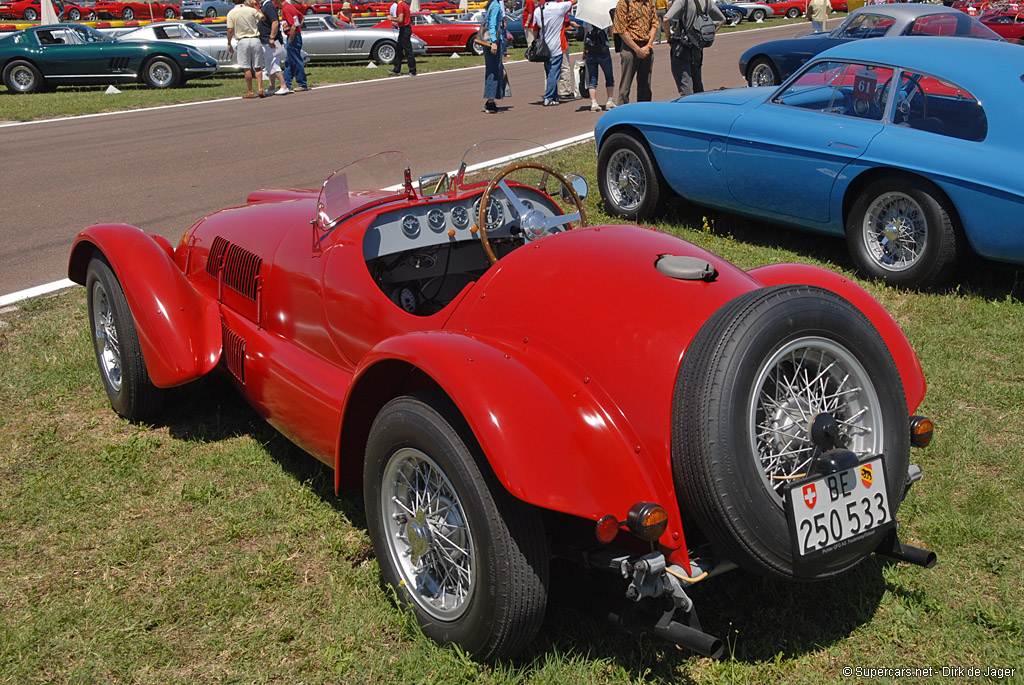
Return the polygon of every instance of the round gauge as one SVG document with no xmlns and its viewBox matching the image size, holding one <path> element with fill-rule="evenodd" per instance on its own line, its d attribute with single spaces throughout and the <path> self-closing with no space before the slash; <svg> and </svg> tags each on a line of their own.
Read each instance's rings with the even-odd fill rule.
<svg viewBox="0 0 1024 685">
<path fill-rule="evenodd" d="M 445 217 L 443 211 L 437 208 L 431 208 L 427 214 L 427 221 L 430 229 L 435 232 L 439 232 L 443 230 L 445 226 Z"/>
<path fill-rule="evenodd" d="M 410 214 L 403 216 L 401 224 L 403 233 L 410 238 L 414 238 L 418 236 L 420 231 L 420 223 L 418 217 Z"/>
<path fill-rule="evenodd" d="M 408 313 L 414 313 L 417 306 L 417 298 L 413 290 L 407 287 L 402 287 L 398 295 L 399 303 L 402 309 Z"/>
<path fill-rule="evenodd" d="M 453 225 L 457 228 L 464 228 L 469 225 L 470 218 L 468 210 L 464 207 L 459 205 L 452 208 L 451 213 L 451 218 Z"/>
<path fill-rule="evenodd" d="M 498 228 L 502 225 L 504 217 L 504 211 L 501 203 L 493 199 L 489 199 L 487 209 L 485 216 L 485 228 L 490 231 Z M 479 217 L 480 207 L 480 200 L 478 199 L 474 205 L 474 218 Z"/>
<path fill-rule="evenodd" d="M 519 218 L 519 214 L 514 205 L 509 201 L 509 214 L 511 219 L 515 220 Z M 533 209 L 533 205 L 531 201 L 524 199 L 520 199 L 519 201 L 524 207 L 527 212 Z"/>
</svg>

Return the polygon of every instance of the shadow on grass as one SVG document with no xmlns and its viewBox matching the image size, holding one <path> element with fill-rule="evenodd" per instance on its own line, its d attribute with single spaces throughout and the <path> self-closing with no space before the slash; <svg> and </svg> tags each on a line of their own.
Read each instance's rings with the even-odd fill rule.
<svg viewBox="0 0 1024 685">
<path fill-rule="evenodd" d="M 739 570 L 707 580 L 690 590 L 704 630 L 727 643 L 725 658 L 754 663 L 798 656 L 842 640 L 872 618 L 886 589 L 881 573 L 883 562 L 872 558 L 850 573 L 829 582 L 796 584 L 767 580 Z M 617 610 L 623 603 L 624 586 L 621 580 L 609 575 L 588 573 L 557 565 L 546 617 L 536 640 L 525 652 L 503 663 L 524 675 L 541 668 L 554 656 L 610 661 L 633 675 L 657 682 L 680 682 L 680 666 L 700 656 L 655 637 L 629 633 L 604 620 L 609 610 Z M 198 442 L 216 442 L 246 435 L 259 443 L 287 474 L 312 491 L 359 528 L 367 527 L 361 493 L 334 494 L 333 471 L 287 440 L 249 407 L 226 380 L 216 375 L 171 391 L 161 423 L 174 439 Z M 357 552 L 346 561 L 355 567 L 373 556 L 372 547 Z"/>
<path fill-rule="evenodd" d="M 788 251 L 829 264 L 835 265 L 853 274 L 857 271 L 847 249 L 845 238 L 771 224 L 693 205 L 676 198 L 668 202 L 665 220 L 672 225 L 702 226 L 704 217 L 709 218 L 712 233 L 721 237 L 730 236 L 746 244 Z M 990 301 L 1024 300 L 1024 267 L 986 260 L 968 251 L 945 284 L 934 288 L 918 290 L 927 293 L 977 296 Z M 675 232 L 685 239 L 688 233 L 684 228 Z"/>
</svg>

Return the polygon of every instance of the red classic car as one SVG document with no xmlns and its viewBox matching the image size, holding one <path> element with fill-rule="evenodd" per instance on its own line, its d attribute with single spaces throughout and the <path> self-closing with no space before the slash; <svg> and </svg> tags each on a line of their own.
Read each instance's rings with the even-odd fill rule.
<svg viewBox="0 0 1024 685">
<path fill-rule="evenodd" d="M 1005 6 L 998 9 L 986 9 L 977 17 L 980 22 L 1008 41 L 1019 41 L 1024 40 L 1024 7 L 1015 9 Z"/>
<path fill-rule="evenodd" d="M 363 488 L 368 527 L 382 574 L 429 636 L 484 661 L 513 653 L 531 642 L 546 611 L 550 559 L 557 558 L 609 573 L 621 592 L 607 615 L 708 655 L 720 655 L 723 642 L 700 630 L 689 586 L 736 566 L 779 579 L 831 579 L 875 552 L 928 566 L 935 554 L 898 542 L 893 516 L 921 470 L 909 463 L 910 447 L 930 440 L 930 421 L 912 415 L 926 391 L 918 358 L 896 323 L 866 291 L 836 273 L 807 265 L 777 264 L 745 271 L 675 236 L 632 225 L 586 227 L 585 182 L 534 161 L 515 161 L 488 178 L 471 179 L 468 156 L 457 172 L 412 177 L 405 156 L 391 151 L 360 160 L 334 173 L 320 189 L 255 191 L 246 205 L 218 212 L 194 224 L 176 245 L 130 225 L 97 223 L 80 232 L 70 252 L 69 277 L 86 288 L 91 334 L 103 385 L 116 412 L 132 420 L 159 412 L 163 390 L 220 371 L 263 417 L 299 446 L 334 469 L 336 489 Z"/>
<path fill-rule="evenodd" d="M 757 0 L 758 3 L 770 5 L 773 9 L 776 16 L 785 16 L 789 18 L 795 18 L 805 14 L 808 0 Z"/>
<path fill-rule="evenodd" d="M 41 15 L 41 6 L 39 0 L 15 0 L 17 1 L 0 3 L 0 18 L 7 19 L 16 19 L 28 21 L 37 21 Z M 53 5 L 55 10 L 62 20 L 77 21 L 85 19 L 96 19 L 96 14 L 92 9 L 75 4 L 61 2 L 60 0 L 54 0 Z"/>
<path fill-rule="evenodd" d="M 129 21 L 136 19 L 172 19 L 181 16 L 180 9 L 180 3 L 174 4 L 159 2 L 148 3 L 144 2 L 117 2 L 109 0 L 97 0 L 94 9 L 99 18 Z"/>
<path fill-rule="evenodd" d="M 428 52 L 433 51 L 438 52 L 469 51 L 477 55 L 483 55 L 483 46 L 473 40 L 480 27 L 480 23 L 467 23 L 450 20 L 440 15 L 430 12 L 412 13 L 412 33 L 426 43 Z M 391 27 L 391 20 L 385 19 L 375 27 Z"/>
</svg>

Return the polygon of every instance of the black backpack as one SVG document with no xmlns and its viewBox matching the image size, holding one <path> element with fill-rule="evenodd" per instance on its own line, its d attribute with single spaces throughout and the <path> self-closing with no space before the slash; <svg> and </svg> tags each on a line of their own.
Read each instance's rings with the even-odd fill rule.
<svg viewBox="0 0 1024 685">
<path fill-rule="evenodd" d="M 606 31 L 603 29 L 592 27 L 585 35 L 583 43 L 584 49 L 587 53 L 596 55 L 607 53 L 609 45 Z"/>
</svg>

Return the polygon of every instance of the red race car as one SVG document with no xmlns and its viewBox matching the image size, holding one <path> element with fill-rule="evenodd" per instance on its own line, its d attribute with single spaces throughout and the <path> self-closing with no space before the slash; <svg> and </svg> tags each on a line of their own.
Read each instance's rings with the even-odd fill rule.
<svg viewBox="0 0 1024 685">
<path fill-rule="evenodd" d="M 1024 8 L 1013 9 L 1009 7 L 1003 7 L 999 9 L 989 9 L 984 11 L 977 17 L 979 21 L 1008 41 L 1019 41 L 1024 40 Z"/>
<path fill-rule="evenodd" d="M 466 23 L 447 19 L 441 15 L 429 12 L 412 13 L 412 33 L 426 43 L 428 52 L 438 52 L 469 51 L 477 55 L 482 55 L 485 47 L 473 40 L 480 27 L 480 23 Z M 390 19 L 384 19 L 374 28 L 391 28 Z"/>
<path fill-rule="evenodd" d="M 607 573 L 620 592 L 603 614 L 708 655 L 721 655 L 722 641 L 699 630 L 690 586 L 736 566 L 779 579 L 828 579 L 845 572 L 874 552 L 928 566 L 935 554 L 898 542 L 893 517 L 921 470 L 909 463 L 911 445 L 928 444 L 932 424 L 914 414 L 926 387 L 917 356 L 893 319 L 869 293 L 837 273 L 806 265 L 776 264 L 746 271 L 673 235 L 631 225 L 586 227 L 585 182 L 535 161 L 519 161 L 504 147 L 493 151 L 509 166 L 476 180 L 469 155 L 457 172 L 413 177 L 402 153 L 381 153 L 341 168 L 318 189 L 253 191 L 246 205 L 217 212 L 193 225 L 176 244 L 125 224 L 95 224 L 79 233 L 70 252 L 69 277 L 86 288 L 91 335 L 103 385 L 116 412 L 136 421 L 159 413 L 164 391 L 217 371 L 272 425 L 334 471 L 337 490 L 362 487 L 368 527 L 383 578 L 412 610 L 427 635 L 484 661 L 511 654 L 528 645 L 544 617 L 552 558 Z"/>
<path fill-rule="evenodd" d="M 806 7 L 809 0 L 756 0 L 760 4 L 768 4 L 774 9 L 774 16 L 785 16 L 788 18 L 796 18 L 806 13 Z"/>
<path fill-rule="evenodd" d="M 147 3 L 143 2 L 116 2 L 108 0 L 97 0 L 94 7 L 95 11 L 99 18 L 129 21 L 136 19 L 173 19 L 181 16 L 180 4 L 172 4 L 160 2 Z"/>
<path fill-rule="evenodd" d="M 7 19 L 16 19 L 28 21 L 37 21 L 41 15 L 41 6 L 39 0 L 15 0 L 17 1 L 0 3 L 0 18 Z M 96 13 L 90 8 L 70 3 L 65 3 L 58 0 L 54 0 L 53 5 L 56 12 L 63 20 L 72 21 L 90 20 L 96 18 Z"/>
</svg>

